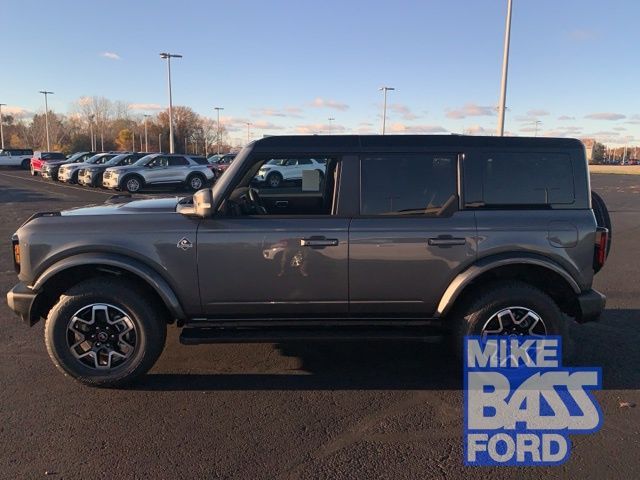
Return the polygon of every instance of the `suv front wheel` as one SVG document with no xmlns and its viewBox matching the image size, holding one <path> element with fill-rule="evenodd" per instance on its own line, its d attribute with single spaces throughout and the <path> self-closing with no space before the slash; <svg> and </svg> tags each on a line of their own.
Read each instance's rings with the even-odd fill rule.
<svg viewBox="0 0 640 480">
<path fill-rule="evenodd" d="M 166 322 L 162 315 L 134 284 L 107 278 L 95 278 L 79 283 L 61 296 L 59 301 L 51 310 L 45 323 L 45 341 L 50 357 L 57 368 L 77 381 L 91 386 L 116 387 L 128 383 L 149 370 L 162 352 L 166 337 Z"/>
<path fill-rule="evenodd" d="M 141 178 L 137 175 L 131 175 L 124 178 L 122 185 L 129 193 L 136 193 L 141 190 L 143 186 L 143 182 Z"/>
<path fill-rule="evenodd" d="M 511 336 L 541 336 L 554 335 L 563 337 L 563 352 L 568 359 L 572 349 L 569 343 L 567 319 L 563 315 L 555 301 L 548 295 L 532 285 L 518 281 L 500 281 L 492 284 L 463 300 L 463 304 L 456 309 L 451 320 L 455 323 L 453 331 L 454 349 L 462 357 L 464 337 L 469 335 L 486 336 L 492 335 Z"/>
</svg>

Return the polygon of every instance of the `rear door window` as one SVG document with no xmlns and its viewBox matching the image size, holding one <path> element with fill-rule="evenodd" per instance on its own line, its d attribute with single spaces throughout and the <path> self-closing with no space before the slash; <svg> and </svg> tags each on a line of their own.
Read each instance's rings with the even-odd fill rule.
<svg viewBox="0 0 640 480">
<path fill-rule="evenodd" d="M 182 166 L 187 165 L 190 163 L 183 157 L 169 157 L 168 161 L 169 161 L 168 165 L 172 167 L 175 166 Z"/>
<path fill-rule="evenodd" d="M 465 196 L 466 202 L 486 207 L 505 207 L 557 205 L 567 205 L 575 202 L 574 176 L 570 155 L 559 153 L 509 152 L 508 151 L 474 155 L 468 159 L 473 163 L 467 176 L 467 160 L 465 160 L 465 181 L 469 195 Z"/>
<path fill-rule="evenodd" d="M 391 155 L 369 156 L 361 159 L 361 200 L 360 211 L 361 215 L 412 215 L 439 216 L 449 211 L 449 206 L 455 206 L 457 197 L 457 154 L 432 154 Z"/>
</svg>

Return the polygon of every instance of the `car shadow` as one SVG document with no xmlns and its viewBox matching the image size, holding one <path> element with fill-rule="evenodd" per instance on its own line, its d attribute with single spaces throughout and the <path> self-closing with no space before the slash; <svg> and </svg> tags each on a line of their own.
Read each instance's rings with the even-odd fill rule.
<svg viewBox="0 0 640 480">
<path fill-rule="evenodd" d="M 437 343 L 400 341 L 378 342 L 350 341 L 346 342 L 287 342 L 275 344 L 281 355 L 299 359 L 299 367 L 295 373 L 232 374 L 173 374 L 159 373 L 146 375 L 130 388 L 140 390 L 178 391 L 199 390 L 205 391 L 226 390 L 462 390 L 462 366 L 450 351 L 450 342 L 446 339 Z M 570 366 L 595 366 L 603 369 L 603 388 L 609 390 L 635 390 L 640 388 L 640 351 L 637 347 L 640 343 L 639 329 L 632 330 L 639 317 L 639 310 L 606 310 L 601 322 L 571 326 L 576 349 Z"/>
<path fill-rule="evenodd" d="M 45 193 L 47 192 L 36 191 L 29 189 L 25 189 L 17 187 L 6 186 L 0 190 L 0 204 L 15 203 L 37 202 L 50 201 L 56 201 L 58 199 Z"/>
</svg>

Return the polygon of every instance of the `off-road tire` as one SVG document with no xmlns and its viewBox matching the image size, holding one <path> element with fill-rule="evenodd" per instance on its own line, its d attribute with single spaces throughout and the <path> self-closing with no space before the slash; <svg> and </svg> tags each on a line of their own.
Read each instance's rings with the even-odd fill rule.
<svg viewBox="0 0 640 480">
<path fill-rule="evenodd" d="M 72 287 L 60 297 L 59 301 L 50 311 L 45 324 L 45 343 L 50 357 L 55 365 L 61 372 L 86 385 L 100 387 L 120 387 L 131 382 L 148 371 L 154 364 L 164 348 L 166 337 L 166 319 L 158 308 L 154 306 L 151 299 L 146 298 L 144 291 L 138 288 L 134 283 L 114 278 L 102 277 L 86 280 Z M 72 354 L 67 341 L 67 329 L 73 315 L 85 306 L 98 303 L 113 305 L 126 313 L 135 326 L 137 340 L 132 354 L 121 364 L 107 370 L 99 370 L 86 366 Z"/>
</svg>

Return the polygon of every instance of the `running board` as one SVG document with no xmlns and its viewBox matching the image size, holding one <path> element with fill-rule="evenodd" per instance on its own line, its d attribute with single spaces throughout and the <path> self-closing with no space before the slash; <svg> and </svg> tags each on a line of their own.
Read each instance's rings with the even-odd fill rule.
<svg viewBox="0 0 640 480">
<path fill-rule="evenodd" d="M 442 331 L 422 328 L 310 328 L 306 327 L 296 328 L 202 328 L 184 327 L 180 336 L 180 344 L 189 345 L 224 343 L 276 343 L 286 341 L 425 341 L 442 341 Z"/>
</svg>

